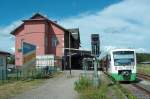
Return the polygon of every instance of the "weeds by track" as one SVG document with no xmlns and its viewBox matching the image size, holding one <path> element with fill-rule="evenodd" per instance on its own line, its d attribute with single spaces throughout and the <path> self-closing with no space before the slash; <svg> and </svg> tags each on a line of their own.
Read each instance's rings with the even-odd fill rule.
<svg viewBox="0 0 150 99">
<path fill-rule="evenodd" d="M 112 83 L 113 82 L 116 86 L 116 87 L 118 90 L 122 95 L 123 99 L 136 99 L 136 98 L 130 91 L 123 87 L 120 83 L 115 81 L 112 77 L 105 72 L 102 72 L 108 77 L 109 81 L 110 79 Z"/>
<path fill-rule="evenodd" d="M 127 89 L 131 92 L 132 92 L 132 93 L 136 98 L 137 99 L 150 99 L 150 95 L 145 91 L 145 89 L 137 84 L 122 84 L 120 85 Z"/>
<path fill-rule="evenodd" d="M 136 83 L 130 82 L 124 82 L 126 83 L 117 82 L 110 76 L 105 72 L 103 73 L 109 77 L 107 78 L 111 78 L 109 79 L 113 81 L 112 82 L 116 83 L 117 86 L 124 95 L 125 97 L 125 99 L 150 99 L 150 91 L 141 86 L 139 86 L 141 85 Z"/>
</svg>

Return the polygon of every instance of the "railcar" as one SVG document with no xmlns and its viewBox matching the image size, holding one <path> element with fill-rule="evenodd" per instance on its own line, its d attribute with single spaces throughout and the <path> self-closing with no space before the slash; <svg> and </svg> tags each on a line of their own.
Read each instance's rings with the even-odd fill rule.
<svg viewBox="0 0 150 99">
<path fill-rule="evenodd" d="M 117 81 L 135 81 L 136 79 L 136 55 L 135 50 L 131 49 L 116 49 L 109 51 L 109 52 L 106 56 L 102 58 L 101 62 L 102 70 L 103 70 L 109 74 L 114 79 Z"/>
</svg>

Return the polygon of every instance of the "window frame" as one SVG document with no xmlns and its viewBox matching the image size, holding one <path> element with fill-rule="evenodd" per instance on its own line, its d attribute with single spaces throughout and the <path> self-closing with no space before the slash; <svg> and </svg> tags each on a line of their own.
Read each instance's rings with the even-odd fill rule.
<svg viewBox="0 0 150 99">
<path fill-rule="evenodd" d="M 53 36 L 51 40 L 51 43 L 52 47 L 57 47 L 58 43 L 58 38 L 55 36 Z"/>
</svg>

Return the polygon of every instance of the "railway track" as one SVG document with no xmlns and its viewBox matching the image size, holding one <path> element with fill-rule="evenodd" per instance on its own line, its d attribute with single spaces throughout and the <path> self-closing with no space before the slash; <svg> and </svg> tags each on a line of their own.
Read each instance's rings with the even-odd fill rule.
<svg viewBox="0 0 150 99">
<path fill-rule="evenodd" d="M 145 88 L 137 84 L 132 84 L 132 85 L 146 93 L 146 94 L 150 96 L 150 90 L 145 89 Z M 150 97 L 149 96 L 149 98 L 150 98 Z"/>
<path fill-rule="evenodd" d="M 116 83 L 117 82 L 116 81 L 112 79 L 110 75 L 109 75 L 104 71 L 102 72 L 109 78 L 112 83 Z M 120 91 L 123 95 L 124 97 L 124 99 L 129 99 L 128 96 L 128 95 L 129 94 L 125 93 L 124 92 L 121 88 Z M 118 88 L 119 90 L 119 86 L 116 84 L 116 85 Z M 133 99 L 134 99 L 134 98 L 133 97 Z"/>
<path fill-rule="evenodd" d="M 128 89 L 137 99 L 150 99 L 150 92 L 144 88 L 137 84 L 121 84 L 124 88 Z"/>
<path fill-rule="evenodd" d="M 148 75 L 141 73 L 137 73 L 137 76 L 140 78 L 142 78 L 146 80 L 150 80 L 150 75 Z"/>
<path fill-rule="evenodd" d="M 150 90 L 148 90 L 143 87 L 138 83 L 133 83 L 127 82 L 129 83 L 120 83 L 120 87 L 121 86 L 129 91 L 138 99 L 150 99 Z M 142 78 L 140 73 L 140 78 L 146 79 L 149 77 L 145 76 L 147 77 L 143 76 L 145 77 L 142 76 Z M 126 99 L 128 99 L 128 95 L 126 94 L 125 93 Z M 103 73 L 108 76 L 110 76 L 105 72 Z M 139 75 L 138 76 L 139 78 Z"/>
</svg>

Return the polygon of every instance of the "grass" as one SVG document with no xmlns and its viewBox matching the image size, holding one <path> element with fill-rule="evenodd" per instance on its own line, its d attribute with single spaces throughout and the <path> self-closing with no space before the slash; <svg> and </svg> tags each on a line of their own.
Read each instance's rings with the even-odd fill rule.
<svg viewBox="0 0 150 99">
<path fill-rule="evenodd" d="M 92 84 L 92 80 L 88 79 L 90 78 L 84 77 L 84 76 L 79 79 L 79 80 L 75 82 L 75 90 L 79 93 L 80 97 L 80 99 L 125 99 L 127 97 L 129 99 L 136 99 L 136 97 L 132 95 L 130 91 L 121 86 L 118 82 L 112 82 L 110 78 L 105 75 L 102 76 L 101 74 L 101 80 L 100 80 L 101 82 L 99 87 L 98 88 L 94 88 Z"/>
<path fill-rule="evenodd" d="M 92 80 L 88 79 L 90 78 L 85 77 L 81 77 L 78 81 L 75 82 L 75 89 L 80 95 L 80 99 L 105 99 L 107 94 L 106 93 L 108 88 L 106 87 L 108 87 L 106 83 L 105 82 L 101 82 L 101 86 L 100 86 L 97 88 L 93 87 Z"/>
<path fill-rule="evenodd" d="M 86 89 L 89 89 L 91 86 L 91 80 L 90 80 L 86 77 L 81 76 L 81 77 L 78 82 L 77 80 L 75 83 L 75 90 L 78 92 L 82 92 Z"/>
<path fill-rule="evenodd" d="M 149 75 L 150 75 L 149 72 L 150 74 L 150 64 L 138 64 L 137 67 L 137 72 L 142 73 Z"/>
<path fill-rule="evenodd" d="M 17 81 L 10 83 L 5 84 L 0 86 L 0 99 L 9 99 L 9 98 L 14 96 L 18 94 L 28 90 L 36 87 L 41 84 L 44 80 L 42 79 L 34 79 L 36 80 L 26 81 Z"/>
</svg>

